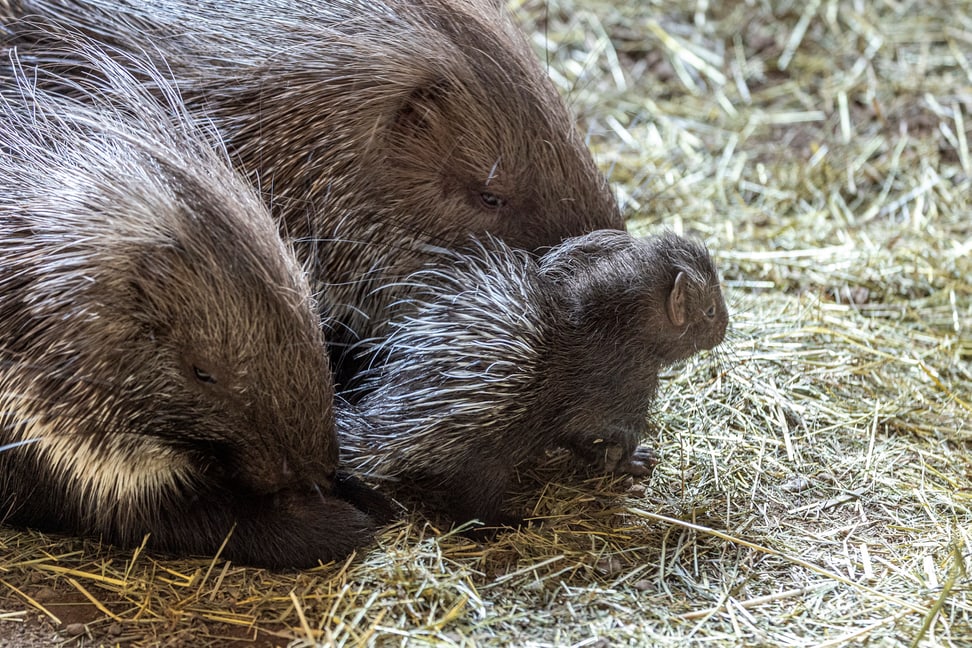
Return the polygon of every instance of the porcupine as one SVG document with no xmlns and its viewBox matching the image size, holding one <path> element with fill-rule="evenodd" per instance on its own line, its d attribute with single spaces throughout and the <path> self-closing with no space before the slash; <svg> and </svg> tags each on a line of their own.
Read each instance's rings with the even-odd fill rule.
<svg viewBox="0 0 972 648">
<path fill-rule="evenodd" d="M 125 51 L 148 50 L 159 66 L 171 70 L 191 111 L 213 118 L 238 168 L 259 186 L 303 259 L 313 260 L 329 326 L 328 337 L 345 379 L 356 370 L 340 351 L 360 339 L 384 335 L 391 304 L 405 303 L 406 289 L 400 280 L 429 261 L 428 247 L 461 248 L 471 235 L 499 237 L 510 247 L 535 250 L 596 229 L 624 227 L 617 204 L 571 119 L 565 105 L 500 0 L 331 0 L 326 2 L 218 0 L 5 0 L 0 39 L 30 57 L 64 65 L 64 74 L 71 74 L 71 60 L 58 54 L 62 26 L 78 29 Z"/>
<path fill-rule="evenodd" d="M 34 85 L 48 73 L 10 58 L 0 99 L 0 446 L 12 445 L 0 453 L 0 519 L 47 530 L 100 536 L 111 543 L 132 546 L 151 533 L 151 548 L 182 554 L 214 554 L 228 535 L 223 555 L 240 562 L 273 567 L 301 567 L 343 557 L 372 538 L 377 521 L 338 495 L 359 498 L 368 509 L 382 498 L 338 473 L 330 368 L 319 319 L 307 279 L 262 202 L 182 110 L 177 95 L 152 68 L 130 60 L 124 66 L 152 79 L 160 93 L 154 98 L 125 69 L 90 48 L 74 51 L 80 79 L 72 94 L 87 96 L 83 103 L 45 92 Z"/>
<path fill-rule="evenodd" d="M 494 240 L 461 253 L 446 253 L 440 265 L 418 272 L 412 280 L 420 287 L 414 308 L 397 320 L 378 357 L 388 359 L 371 370 L 367 393 L 356 411 L 342 410 L 337 420 L 344 464 L 375 481 L 436 504 L 457 521 L 476 518 L 488 524 L 508 522 L 517 517 L 504 510 L 504 499 L 517 467 L 558 446 L 591 453 L 601 450 L 608 469 L 647 459 L 636 446 L 648 431 L 646 417 L 656 394 L 660 369 L 722 342 L 729 319 L 714 263 L 703 244 L 669 233 L 641 240 L 618 231 L 598 231 L 566 241 L 538 260 Z"/>
<path fill-rule="evenodd" d="M 407 303 L 406 287 L 398 280 L 428 260 L 428 246 L 453 247 L 465 242 L 470 233 L 496 235 L 512 246 L 535 250 L 596 228 L 623 228 L 617 205 L 575 129 L 565 107 L 500 0 L 411 0 L 249 3 L 166 0 L 120 2 L 60 0 L 7 0 L 5 41 L 53 64 L 61 38 L 57 24 L 80 28 L 125 50 L 150 49 L 176 76 L 192 110 L 213 117 L 239 166 L 264 192 L 302 258 L 312 261 L 341 383 L 351 383 L 357 367 L 343 352 L 358 339 L 384 335 L 390 304 Z"/>
</svg>

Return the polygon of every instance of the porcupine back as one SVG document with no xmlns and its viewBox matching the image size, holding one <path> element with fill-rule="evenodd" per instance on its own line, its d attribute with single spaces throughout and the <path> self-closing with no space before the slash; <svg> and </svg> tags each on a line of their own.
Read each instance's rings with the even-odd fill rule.
<svg viewBox="0 0 972 648">
<path fill-rule="evenodd" d="M 399 280 L 430 260 L 429 246 L 462 247 L 471 235 L 493 235 L 515 248 L 534 250 L 598 228 L 624 228 L 617 206 L 561 99 L 500 0 L 336 0 L 313 3 L 284 0 L 266 2 L 162 0 L 8 0 L 5 42 L 17 45 L 25 56 L 51 60 L 60 25 L 77 28 L 127 51 L 150 50 L 161 67 L 171 69 L 191 111 L 213 117 L 237 165 L 262 191 L 304 259 L 313 259 L 330 323 L 329 342 L 339 347 L 383 334 L 390 306 L 406 296 Z"/>
</svg>

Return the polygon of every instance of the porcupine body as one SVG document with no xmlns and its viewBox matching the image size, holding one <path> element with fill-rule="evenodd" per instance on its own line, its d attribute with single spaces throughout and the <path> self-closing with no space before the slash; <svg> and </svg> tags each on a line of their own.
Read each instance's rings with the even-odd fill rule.
<svg viewBox="0 0 972 648">
<path fill-rule="evenodd" d="M 133 59 L 120 66 L 92 48 L 75 48 L 78 79 L 69 99 L 43 90 L 51 72 L 10 60 L 1 74 L 12 82 L 0 90 L 0 446 L 13 445 L 0 453 L 0 518 L 50 531 L 96 536 L 123 546 L 136 545 L 150 534 L 149 547 L 178 554 L 214 554 L 228 536 L 223 555 L 238 562 L 275 567 L 300 567 L 340 558 L 369 541 L 378 523 L 338 494 L 360 497 L 370 506 L 371 491 L 338 477 L 331 372 L 316 307 L 305 274 L 258 196 L 240 179 L 184 110 L 162 74 Z M 157 84 L 154 98 L 128 71 L 134 69 Z"/>
<path fill-rule="evenodd" d="M 517 518 L 503 507 L 516 468 L 538 457 L 547 449 L 567 447 L 618 468 L 643 459 L 636 445 L 647 435 L 647 416 L 656 394 L 660 369 L 721 343 L 729 319 L 713 261 L 703 245 L 670 233 L 641 240 L 617 231 L 598 231 L 563 242 L 539 260 L 492 240 L 461 253 L 447 254 L 440 266 L 419 272 L 412 280 L 420 286 L 417 301 L 375 355 L 387 360 L 372 367 L 367 393 L 355 411 L 341 411 L 338 424 L 344 463 L 389 488 L 436 505 L 458 521 L 476 518 L 490 525 Z"/>
</svg>

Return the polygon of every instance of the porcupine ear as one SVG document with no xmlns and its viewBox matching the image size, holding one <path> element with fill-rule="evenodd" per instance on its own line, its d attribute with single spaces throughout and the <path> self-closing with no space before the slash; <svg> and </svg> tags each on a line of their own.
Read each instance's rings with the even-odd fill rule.
<svg viewBox="0 0 972 648">
<path fill-rule="evenodd" d="M 164 296 L 169 295 L 176 289 L 176 277 L 186 276 L 187 270 L 184 264 L 184 251 L 177 245 L 168 246 L 154 245 L 139 251 L 132 266 L 132 274 L 128 282 L 129 293 L 135 305 L 134 311 L 136 318 L 150 324 L 157 325 L 168 320 L 171 297 L 165 300 Z"/>
<path fill-rule="evenodd" d="M 393 128 L 401 135 L 415 137 L 435 127 L 436 118 L 440 112 L 440 107 L 449 90 L 448 83 L 443 79 L 437 79 L 425 83 L 413 89 L 398 109 L 394 119 Z"/>
<path fill-rule="evenodd" d="M 675 280 L 674 286 L 669 295 L 667 301 L 667 312 L 670 322 L 676 327 L 680 327 L 684 325 L 687 319 L 685 310 L 686 298 L 685 294 L 688 278 L 685 272 L 679 272 Z"/>
</svg>

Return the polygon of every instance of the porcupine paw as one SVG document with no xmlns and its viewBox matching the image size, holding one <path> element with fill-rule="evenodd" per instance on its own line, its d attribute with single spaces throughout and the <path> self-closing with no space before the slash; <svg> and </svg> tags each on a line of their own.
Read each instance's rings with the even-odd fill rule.
<svg viewBox="0 0 972 648">
<path fill-rule="evenodd" d="M 638 446 L 627 460 L 620 460 L 617 466 L 612 469 L 613 472 L 630 475 L 637 478 L 646 478 L 650 477 L 654 469 L 660 461 L 660 457 L 652 447 L 646 446 Z"/>
<path fill-rule="evenodd" d="M 574 446 L 572 450 L 585 465 L 587 470 L 591 474 L 624 474 L 639 478 L 649 477 L 660 460 L 654 449 L 648 446 L 637 446 L 628 451 L 625 444 L 616 442 L 598 440 L 592 445 L 585 447 Z"/>
<path fill-rule="evenodd" d="M 509 490 L 512 477 L 510 467 L 498 464 L 490 466 L 488 462 L 476 466 L 476 470 L 466 471 L 455 476 L 440 493 L 445 504 L 442 510 L 459 524 L 472 520 L 477 520 L 487 527 L 518 526 L 521 521 L 520 517 L 509 513 L 506 509 L 506 496 Z"/>
<path fill-rule="evenodd" d="M 224 556 L 244 564 L 275 569 L 310 568 L 321 562 L 344 559 L 354 551 L 363 549 L 371 542 L 379 526 L 373 518 L 349 503 L 331 495 L 322 495 L 312 490 L 300 489 L 286 489 L 270 496 L 251 498 L 244 512 L 236 514 L 236 527 L 225 548 Z"/>
<path fill-rule="evenodd" d="M 405 508 L 398 502 L 382 493 L 368 486 L 357 477 L 340 471 L 337 476 L 333 495 L 348 502 L 371 517 L 379 524 L 387 524 L 400 517 L 405 512 Z"/>
</svg>

